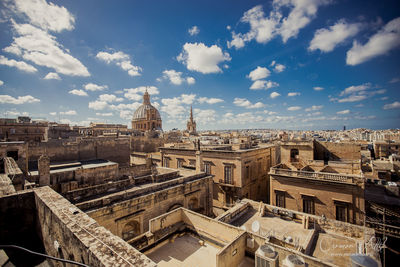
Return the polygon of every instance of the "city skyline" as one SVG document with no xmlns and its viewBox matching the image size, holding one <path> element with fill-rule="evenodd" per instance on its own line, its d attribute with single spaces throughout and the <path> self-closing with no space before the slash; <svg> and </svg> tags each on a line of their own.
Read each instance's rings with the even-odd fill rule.
<svg viewBox="0 0 400 267">
<path fill-rule="evenodd" d="M 374 129 L 397 128 L 400 114 L 400 99 L 398 91 L 400 84 L 400 10 L 397 1 L 331 1 L 327 0 L 285 1 L 281 0 L 244 2 L 218 1 L 204 1 L 200 4 L 187 1 L 157 2 L 157 9 L 153 2 L 124 1 L 116 5 L 105 1 L 68 2 L 64 1 L 2 1 L 0 25 L 2 36 L 0 43 L 0 112 L 4 118 L 24 115 L 65 123 L 86 125 L 90 122 L 104 122 L 130 124 L 133 113 L 141 103 L 145 87 L 150 92 L 152 104 L 161 112 L 164 130 L 175 128 L 184 129 L 192 106 L 198 130 L 258 128 L 299 129 L 317 129 L 368 128 Z"/>
</svg>

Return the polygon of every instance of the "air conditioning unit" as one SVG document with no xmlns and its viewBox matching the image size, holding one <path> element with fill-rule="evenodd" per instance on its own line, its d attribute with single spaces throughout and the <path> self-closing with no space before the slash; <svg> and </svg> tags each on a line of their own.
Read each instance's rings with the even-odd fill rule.
<svg viewBox="0 0 400 267">
<path fill-rule="evenodd" d="M 278 267 L 279 265 L 279 259 L 278 254 L 271 245 L 263 244 L 257 250 L 255 254 L 255 267 Z"/>
<path fill-rule="evenodd" d="M 291 267 L 305 267 L 306 265 L 304 259 L 300 256 L 293 254 L 291 254 L 287 256 L 284 261 L 284 266 Z"/>
</svg>

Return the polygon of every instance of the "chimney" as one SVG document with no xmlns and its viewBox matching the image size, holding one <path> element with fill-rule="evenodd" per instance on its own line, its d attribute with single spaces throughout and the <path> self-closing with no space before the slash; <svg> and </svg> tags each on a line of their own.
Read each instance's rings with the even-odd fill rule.
<svg viewBox="0 0 400 267">
<path fill-rule="evenodd" d="M 204 171 L 204 166 L 203 162 L 202 153 L 199 149 L 197 152 L 196 150 L 196 173 L 200 173 Z"/>
<path fill-rule="evenodd" d="M 50 159 L 49 157 L 45 155 L 41 155 L 39 159 L 38 158 L 38 163 L 39 181 L 39 186 L 43 186 L 50 185 Z"/>
</svg>

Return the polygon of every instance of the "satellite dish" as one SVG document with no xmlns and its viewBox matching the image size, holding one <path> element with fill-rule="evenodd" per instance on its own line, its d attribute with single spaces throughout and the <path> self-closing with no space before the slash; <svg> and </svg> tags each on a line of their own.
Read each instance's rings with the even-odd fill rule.
<svg viewBox="0 0 400 267">
<path fill-rule="evenodd" d="M 252 225 L 252 231 L 254 232 L 258 232 L 260 229 L 260 224 L 257 220 L 253 222 Z"/>
</svg>

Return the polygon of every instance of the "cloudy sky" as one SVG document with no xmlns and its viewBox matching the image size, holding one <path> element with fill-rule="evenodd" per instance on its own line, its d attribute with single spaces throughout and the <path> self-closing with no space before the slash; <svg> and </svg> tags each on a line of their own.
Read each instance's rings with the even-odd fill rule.
<svg viewBox="0 0 400 267">
<path fill-rule="evenodd" d="M 398 128 L 400 124 L 400 7 L 399 1 L 350 0 L 198 1 L 94 1 L 6 0 L 0 2 L 0 116 L 9 118 L 27 114 L 34 118 L 73 124 L 86 125 L 91 122 L 123 123 L 129 125 L 133 112 L 141 103 L 144 90 L 148 88 L 152 102 L 161 112 L 164 130 L 175 128 L 183 129 L 192 104 L 199 129 L 275 128 L 284 129 L 333 129 L 366 127 L 374 129 Z"/>
</svg>

